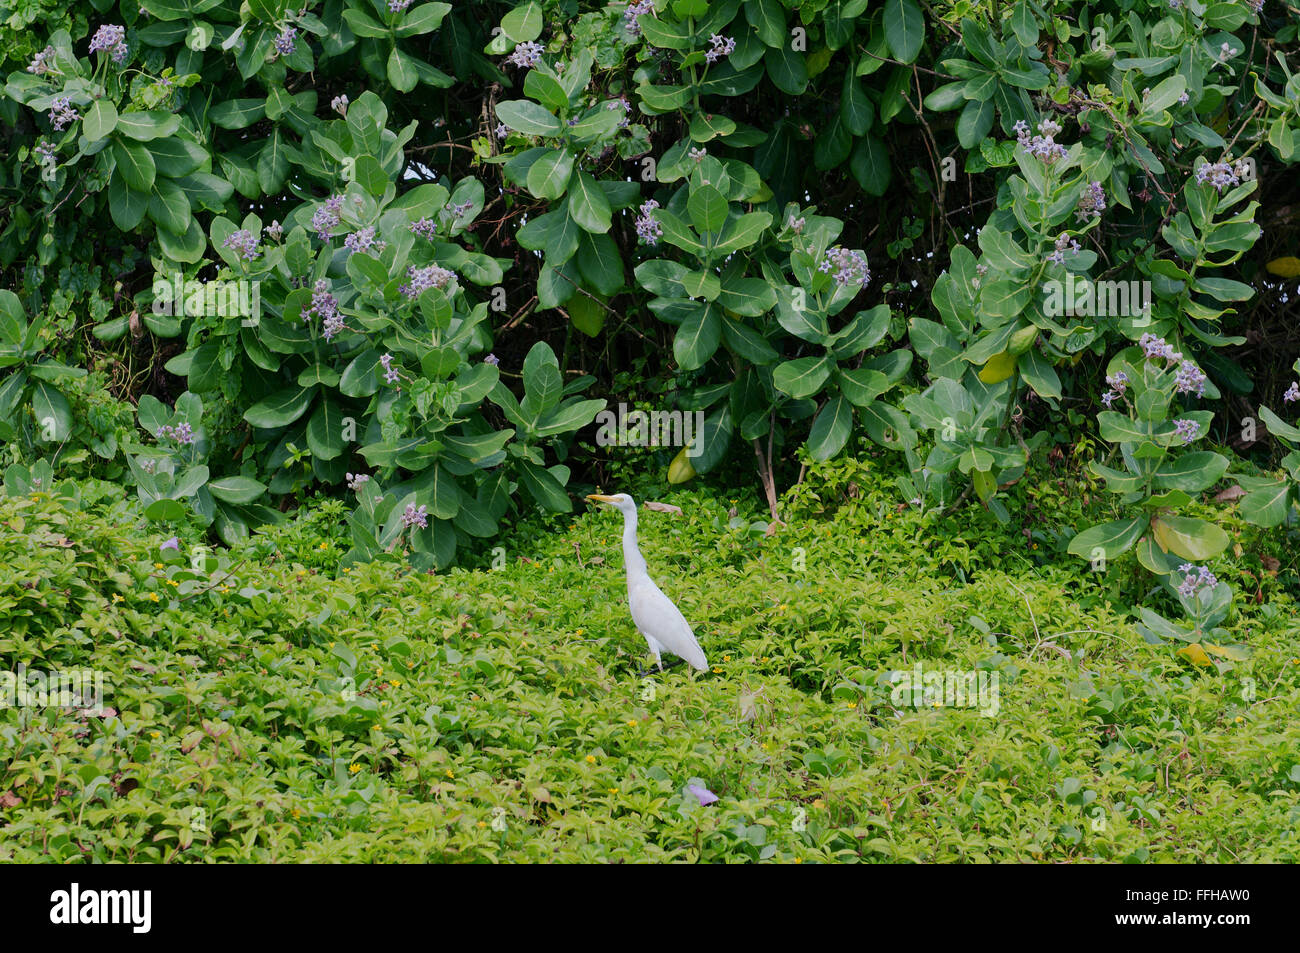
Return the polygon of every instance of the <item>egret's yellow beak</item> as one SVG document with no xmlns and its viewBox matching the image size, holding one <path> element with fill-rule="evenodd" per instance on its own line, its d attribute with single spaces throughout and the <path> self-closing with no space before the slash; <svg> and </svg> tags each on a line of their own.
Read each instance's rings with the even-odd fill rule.
<svg viewBox="0 0 1300 953">
<path fill-rule="evenodd" d="M 615 499 L 609 495 L 592 494 L 586 496 L 586 500 L 604 503 L 614 503 Z"/>
</svg>

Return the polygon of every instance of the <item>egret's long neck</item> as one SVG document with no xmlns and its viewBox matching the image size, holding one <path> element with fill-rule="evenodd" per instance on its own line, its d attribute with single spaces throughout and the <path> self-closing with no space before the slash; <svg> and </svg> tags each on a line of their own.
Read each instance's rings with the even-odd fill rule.
<svg viewBox="0 0 1300 953">
<path fill-rule="evenodd" d="M 625 569 L 629 579 L 635 576 L 647 574 L 647 565 L 638 548 L 636 535 L 637 523 L 637 516 L 635 510 L 624 514 L 623 548 L 625 560 Z"/>
</svg>

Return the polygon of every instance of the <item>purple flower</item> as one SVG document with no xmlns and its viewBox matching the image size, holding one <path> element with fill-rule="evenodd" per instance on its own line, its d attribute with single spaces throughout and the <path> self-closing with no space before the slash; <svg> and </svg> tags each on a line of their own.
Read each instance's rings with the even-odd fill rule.
<svg viewBox="0 0 1300 953">
<path fill-rule="evenodd" d="M 69 123 L 81 118 L 80 114 L 71 104 L 70 97 L 57 97 L 51 104 L 50 111 L 48 117 L 55 131 L 63 131 Z"/>
<path fill-rule="evenodd" d="M 1185 89 L 1179 96 L 1178 101 L 1179 105 L 1184 105 L 1188 103 L 1190 99 L 1189 95 Z"/>
<path fill-rule="evenodd" d="M 410 5 L 413 0 L 388 0 L 388 7 L 391 12 L 397 13 L 404 12 Z"/>
<path fill-rule="evenodd" d="M 89 48 L 89 53 L 93 54 L 100 51 L 107 52 L 115 63 L 120 64 L 126 60 L 129 51 L 125 39 L 125 27 L 117 25 L 104 25 L 99 27 L 93 38 Z"/>
<path fill-rule="evenodd" d="M 274 40 L 274 46 L 278 54 L 284 56 L 291 55 L 296 50 L 296 38 L 297 30 L 295 27 L 287 26 L 281 30 Z"/>
<path fill-rule="evenodd" d="M 359 252 L 380 254 L 388 244 L 383 241 L 376 240 L 375 234 L 376 230 L 374 226 L 366 226 L 348 235 L 345 241 L 345 246 L 350 253 L 354 254 Z"/>
<path fill-rule="evenodd" d="M 258 248 L 261 240 L 246 229 L 241 229 L 232 233 L 223 241 L 223 247 L 229 248 L 241 253 L 244 259 L 251 261 L 256 259 L 259 253 Z"/>
<path fill-rule="evenodd" d="M 383 354 L 380 359 L 381 364 L 384 370 L 384 377 L 386 382 L 390 384 L 396 384 L 399 380 L 399 373 L 396 369 L 392 367 L 392 361 L 393 359 L 391 354 Z"/>
<path fill-rule="evenodd" d="M 708 154 L 706 149 L 702 147 L 689 149 L 688 155 L 694 162 L 698 163 L 702 161 Z"/>
<path fill-rule="evenodd" d="M 654 0 L 636 0 L 636 2 L 629 2 L 623 13 L 624 25 L 632 36 L 640 36 L 642 31 L 637 20 L 639 16 L 654 12 Z"/>
<path fill-rule="evenodd" d="M 656 245 L 663 232 L 662 227 L 653 216 L 653 211 L 661 206 L 656 200 L 651 199 L 641 205 L 640 210 L 640 215 L 635 222 L 635 228 L 640 242 L 652 246 Z"/>
<path fill-rule="evenodd" d="M 33 148 L 33 154 L 39 156 L 42 164 L 52 163 L 56 161 L 56 151 L 54 145 L 47 140 L 43 139 Z"/>
<path fill-rule="evenodd" d="M 329 241 L 333 236 L 333 229 L 339 225 L 343 199 L 340 195 L 329 197 L 313 214 L 312 225 L 321 241 Z"/>
<path fill-rule="evenodd" d="M 495 130 L 496 138 L 503 141 L 508 135 L 508 129 L 504 123 L 498 123 Z"/>
<path fill-rule="evenodd" d="M 796 234 L 801 234 L 805 226 L 806 222 L 804 217 L 799 217 L 797 218 L 791 215 L 786 225 Z"/>
<path fill-rule="evenodd" d="M 430 288 L 445 289 L 456 277 L 454 272 L 435 264 L 422 267 L 408 266 L 408 272 L 409 282 L 402 284 L 399 289 L 401 293 L 412 299 L 418 298 L 423 291 Z"/>
<path fill-rule="evenodd" d="M 403 526 L 409 528 L 416 526 L 422 529 L 427 528 L 428 524 L 427 515 L 427 507 L 422 505 L 417 508 L 414 503 L 410 503 L 406 507 L 401 519 Z"/>
<path fill-rule="evenodd" d="M 1172 347 L 1162 338 L 1150 333 L 1142 334 L 1139 344 L 1144 350 L 1147 360 L 1163 359 L 1172 363 L 1182 359 L 1182 353 L 1174 351 Z"/>
<path fill-rule="evenodd" d="M 468 213 L 472 206 L 471 200 L 466 202 L 455 204 L 450 207 L 453 220 L 459 219 Z"/>
<path fill-rule="evenodd" d="M 27 68 L 27 71 L 36 75 L 50 75 L 57 72 L 53 65 L 53 61 L 56 55 L 54 47 L 48 46 L 42 51 L 37 53 Z"/>
<path fill-rule="evenodd" d="M 817 269 L 823 273 L 833 273 L 835 282 L 842 287 L 852 284 L 863 286 L 870 282 L 870 274 L 866 257 L 862 252 L 837 246 L 827 250 L 823 259 Z"/>
<path fill-rule="evenodd" d="M 281 237 L 283 233 L 283 227 L 278 220 L 274 220 L 271 224 L 265 228 L 265 232 L 274 240 L 278 241 Z"/>
<path fill-rule="evenodd" d="M 190 424 L 182 423 L 174 427 L 166 425 L 160 428 L 156 436 L 158 440 L 170 439 L 181 445 L 192 445 L 195 441 L 195 435 Z"/>
<path fill-rule="evenodd" d="M 1196 440 L 1200 429 L 1199 425 L 1196 421 L 1188 419 L 1179 419 L 1174 422 L 1175 426 L 1174 436 L 1181 436 L 1185 445 L 1189 444 Z"/>
<path fill-rule="evenodd" d="M 341 94 L 331 99 L 331 109 L 345 118 L 349 104 L 349 99 L 346 94 Z"/>
<path fill-rule="evenodd" d="M 370 480 L 370 476 L 365 474 L 354 474 L 350 472 L 346 474 L 348 488 L 353 491 L 359 491 L 363 485 Z"/>
<path fill-rule="evenodd" d="M 689 784 L 688 789 L 698 800 L 701 807 L 718 801 L 719 799 L 715 794 L 706 788 L 695 784 Z"/>
<path fill-rule="evenodd" d="M 1185 575 L 1178 589 L 1179 594 L 1189 600 L 1193 598 L 1203 589 L 1213 589 L 1218 583 L 1217 577 L 1206 567 L 1197 567 L 1190 563 L 1183 563 L 1178 570 Z"/>
<path fill-rule="evenodd" d="M 1063 265 L 1065 261 L 1065 252 L 1069 250 L 1075 253 L 1080 252 L 1080 247 L 1077 241 L 1072 238 L 1066 233 L 1061 233 L 1054 243 L 1054 252 L 1047 257 L 1047 261 Z"/>
<path fill-rule="evenodd" d="M 493 352 L 483 359 L 483 363 L 494 366 L 498 366 L 500 362 Z"/>
<path fill-rule="evenodd" d="M 1106 208 L 1106 196 L 1100 181 L 1094 181 L 1087 186 L 1081 196 L 1077 208 L 1076 215 L 1077 221 L 1084 222 L 1092 218 L 1100 218 L 1101 214 Z"/>
<path fill-rule="evenodd" d="M 618 100 L 611 101 L 606 105 L 606 109 L 612 111 L 622 108 L 624 115 L 619 119 L 618 128 L 628 128 L 630 121 L 629 116 L 632 108 L 630 103 L 625 96 L 621 96 Z"/>
<path fill-rule="evenodd" d="M 734 52 L 736 44 L 735 40 L 718 34 L 712 34 L 710 38 L 711 49 L 706 52 L 706 62 L 712 64 L 722 57 L 727 56 Z"/>
<path fill-rule="evenodd" d="M 1287 403 L 1296 401 L 1300 401 L 1300 382 L 1293 382 L 1283 396 L 1282 400 Z"/>
<path fill-rule="evenodd" d="M 409 225 L 411 232 L 426 239 L 431 241 L 435 239 L 437 234 L 437 228 L 432 219 L 427 218 L 423 218 Z"/>
<path fill-rule="evenodd" d="M 160 551 L 171 549 L 179 552 L 179 537 L 173 536 L 162 543 L 159 547 Z"/>
<path fill-rule="evenodd" d="M 1039 135 L 1030 137 L 1028 125 L 1024 120 L 1018 120 L 1012 127 L 1016 133 L 1019 145 L 1029 153 L 1047 164 L 1066 157 L 1067 152 L 1064 147 L 1054 141 L 1054 136 L 1062 131 L 1062 127 L 1049 117 L 1038 124 Z"/>
<path fill-rule="evenodd" d="M 543 46 L 537 41 L 528 41 L 518 45 L 508 59 L 509 63 L 522 68 L 530 68 L 540 61 L 543 51 Z"/>
<path fill-rule="evenodd" d="M 1227 186 L 1239 184 L 1239 179 L 1233 168 L 1225 162 L 1204 163 L 1196 169 L 1196 183 L 1203 185 L 1207 183 L 1221 193 Z"/>
<path fill-rule="evenodd" d="M 1180 394 L 1187 394 L 1195 392 L 1196 396 L 1200 397 L 1204 396 L 1205 387 L 1207 379 L 1205 374 L 1194 364 L 1189 361 L 1183 361 L 1176 374 L 1175 381 L 1176 392 Z"/>
<path fill-rule="evenodd" d="M 323 335 L 328 342 L 344 328 L 344 320 L 338 309 L 337 299 L 330 292 L 330 283 L 328 279 L 321 279 L 315 283 L 310 307 L 302 312 L 303 322 L 309 321 L 313 316 L 321 317 Z"/>
</svg>

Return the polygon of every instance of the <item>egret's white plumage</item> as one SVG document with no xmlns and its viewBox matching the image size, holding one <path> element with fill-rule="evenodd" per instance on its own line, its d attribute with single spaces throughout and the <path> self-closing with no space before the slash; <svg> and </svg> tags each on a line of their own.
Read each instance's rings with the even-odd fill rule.
<svg viewBox="0 0 1300 953">
<path fill-rule="evenodd" d="M 649 577 L 646 563 L 638 548 L 636 537 L 637 512 L 635 503 L 628 494 L 591 495 L 586 498 L 622 511 L 624 519 L 623 546 L 627 579 L 629 608 L 635 625 L 645 639 L 656 662 L 662 671 L 661 653 L 667 651 L 681 658 L 699 671 L 708 671 L 707 660 L 690 626 L 676 606 Z"/>
</svg>

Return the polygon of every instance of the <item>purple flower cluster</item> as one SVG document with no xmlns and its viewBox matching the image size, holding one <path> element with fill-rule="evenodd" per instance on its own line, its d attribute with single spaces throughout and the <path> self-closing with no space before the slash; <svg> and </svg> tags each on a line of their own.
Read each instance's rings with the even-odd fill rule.
<svg viewBox="0 0 1300 953">
<path fill-rule="evenodd" d="M 504 140 L 508 135 L 508 127 L 503 123 L 498 123 L 495 132 L 497 139 Z"/>
<path fill-rule="evenodd" d="M 635 228 L 640 242 L 652 246 L 656 245 L 663 232 L 662 227 L 653 216 L 653 211 L 660 207 L 656 200 L 651 199 L 641 205 L 640 210 L 640 215 L 635 222 Z"/>
<path fill-rule="evenodd" d="M 230 248 L 241 254 L 245 260 L 251 261 L 256 259 L 259 253 L 260 238 L 254 235 L 248 229 L 241 229 L 234 232 L 224 240 L 223 247 Z"/>
<path fill-rule="evenodd" d="M 423 291 L 431 288 L 444 289 L 457 277 L 454 272 L 435 264 L 422 267 L 408 266 L 408 272 L 409 282 L 403 283 L 399 289 L 401 293 L 412 299 L 418 298 Z"/>
<path fill-rule="evenodd" d="M 1055 142 L 1053 137 L 1062 131 L 1062 127 L 1049 117 L 1038 124 L 1039 135 L 1030 136 L 1028 125 L 1024 120 L 1018 120 L 1013 126 L 1019 145 L 1029 153 L 1047 164 L 1066 157 L 1067 153 L 1065 147 Z"/>
<path fill-rule="evenodd" d="M 1056 240 L 1054 244 L 1054 251 L 1047 256 L 1047 261 L 1058 264 L 1064 265 L 1065 259 L 1065 252 L 1068 250 L 1074 253 L 1080 252 L 1080 246 L 1078 242 L 1063 232 Z"/>
<path fill-rule="evenodd" d="M 427 516 L 427 507 L 422 505 L 417 508 L 415 504 L 412 503 L 407 505 L 401 519 L 403 526 L 409 528 L 416 526 L 422 529 L 427 528 L 428 523 Z"/>
<path fill-rule="evenodd" d="M 90 54 L 102 51 L 108 53 L 113 61 L 118 64 L 125 62 L 129 52 L 125 39 L 125 27 L 118 25 L 104 25 L 99 27 L 92 40 L 89 49 Z"/>
<path fill-rule="evenodd" d="M 1196 180 L 1199 185 L 1209 184 L 1221 193 L 1225 188 L 1239 184 L 1239 179 L 1234 168 L 1224 161 L 1215 163 L 1204 163 L 1196 169 Z"/>
<path fill-rule="evenodd" d="M 354 474 L 350 472 L 346 474 L 348 488 L 354 492 L 360 490 L 362 486 L 370 480 L 370 476 L 366 474 Z"/>
<path fill-rule="evenodd" d="M 385 354 L 380 357 L 380 362 L 383 367 L 385 381 L 390 384 L 394 384 L 398 382 L 399 378 L 399 373 L 396 369 L 392 367 L 392 361 L 393 359 L 391 354 Z"/>
<path fill-rule="evenodd" d="M 345 246 L 351 255 L 359 252 L 381 254 L 387 244 L 384 240 L 377 240 L 375 234 L 376 230 L 374 226 L 366 226 L 348 235 L 345 241 Z"/>
<path fill-rule="evenodd" d="M 866 257 L 862 252 L 837 246 L 827 250 L 817 269 L 823 273 L 832 273 L 836 283 L 842 287 L 852 284 L 865 285 L 870 282 L 870 274 Z"/>
<path fill-rule="evenodd" d="M 1184 445 L 1190 444 L 1197 439 L 1200 427 L 1196 421 L 1188 419 L 1179 419 L 1174 421 L 1175 427 L 1174 436 L 1178 436 L 1182 437 Z"/>
<path fill-rule="evenodd" d="M 1163 359 L 1171 363 L 1182 360 L 1182 353 L 1174 351 L 1172 347 L 1162 338 L 1150 333 L 1142 334 L 1139 344 L 1144 350 L 1146 359 L 1151 360 Z"/>
<path fill-rule="evenodd" d="M 1194 393 L 1199 397 L 1203 397 L 1207 380 L 1206 375 L 1194 364 L 1190 361 L 1182 361 L 1175 377 L 1175 388 L 1177 393 L 1182 394 Z"/>
<path fill-rule="evenodd" d="M 636 19 L 641 15 L 652 13 L 654 9 L 654 0 L 636 0 L 636 2 L 629 2 L 623 13 L 624 25 L 632 36 L 640 36 L 642 31 Z"/>
<path fill-rule="evenodd" d="M 1178 570 L 1185 575 L 1178 589 L 1179 594 L 1185 598 L 1192 599 L 1203 589 L 1213 589 L 1218 583 L 1217 577 L 1206 567 L 1197 567 L 1190 563 L 1183 563 Z"/>
<path fill-rule="evenodd" d="M 36 75 L 52 75 L 57 71 L 52 64 L 56 53 L 54 46 L 48 46 L 42 51 L 37 53 L 27 68 L 27 71 Z"/>
<path fill-rule="evenodd" d="M 278 220 L 274 220 L 271 224 L 265 228 L 266 234 L 270 236 L 272 240 L 279 241 L 283 233 L 283 227 Z"/>
<path fill-rule="evenodd" d="M 697 163 L 701 162 L 708 154 L 706 149 L 702 147 L 689 149 L 688 155 L 690 159 Z"/>
<path fill-rule="evenodd" d="M 489 355 L 483 359 L 483 363 L 493 366 L 498 366 L 500 362 L 494 353 L 489 353 Z"/>
<path fill-rule="evenodd" d="M 519 44 L 508 58 L 509 63 L 522 68 L 530 68 L 540 61 L 543 51 L 543 45 L 533 40 Z"/>
<path fill-rule="evenodd" d="M 333 236 L 333 229 L 339 225 L 343 199 L 339 194 L 326 199 L 322 206 L 315 211 L 312 220 L 312 227 L 322 241 L 329 241 Z"/>
<path fill-rule="evenodd" d="M 51 104 L 50 111 L 48 117 L 55 131 L 63 131 L 68 124 L 81 118 L 80 114 L 71 104 L 70 97 L 57 97 Z"/>
<path fill-rule="evenodd" d="M 409 225 L 410 231 L 419 236 L 431 241 L 435 239 L 437 234 L 437 227 L 433 220 L 428 218 L 423 218 Z"/>
<path fill-rule="evenodd" d="M 404 12 L 410 5 L 413 0 L 389 0 L 388 7 L 391 12 L 397 13 Z"/>
<path fill-rule="evenodd" d="M 274 39 L 274 47 L 278 54 L 285 56 L 290 55 L 295 52 L 297 29 L 293 27 L 286 26 Z"/>
<path fill-rule="evenodd" d="M 1282 400 L 1287 403 L 1296 401 L 1300 401 L 1300 382 L 1293 382 L 1288 389 L 1283 395 Z"/>
<path fill-rule="evenodd" d="M 56 154 L 54 145 L 47 140 L 43 139 L 32 150 L 34 154 L 40 157 L 42 164 L 56 162 Z"/>
<path fill-rule="evenodd" d="M 349 99 L 346 94 L 341 94 L 331 99 L 331 109 L 346 118 L 347 111 L 349 104 Z"/>
<path fill-rule="evenodd" d="M 618 128 L 628 128 L 630 121 L 631 105 L 625 96 L 620 96 L 618 100 L 610 101 L 605 108 L 612 111 L 621 108 L 625 115 L 619 119 Z"/>
<path fill-rule="evenodd" d="M 1099 181 L 1094 181 L 1087 186 L 1081 196 L 1077 207 L 1076 214 L 1077 221 L 1085 222 L 1091 219 L 1100 218 L 1101 214 L 1107 207 L 1104 189 Z"/>
<path fill-rule="evenodd" d="M 156 435 L 158 440 L 170 439 L 181 445 L 190 445 L 194 443 L 196 438 L 192 428 L 188 423 L 180 423 L 174 427 L 166 425 L 160 428 Z"/>
<path fill-rule="evenodd" d="M 718 60 L 733 53 L 736 45 L 736 40 L 717 34 L 712 34 L 710 38 L 711 48 L 705 53 L 706 63 L 713 64 Z"/>
<path fill-rule="evenodd" d="M 328 342 L 344 328 L 344 320 L 338 309 L 338 301 L 330 291 L 330 283 L 328 279 L 320 279 L 315 283 L 310 307 L 304 311 L 302 316 L 305 323 L 313 317 L 321 317 L 323 335 Z"/>
<path fill-rule="evenodd" d="M 796 234 L 801 234 L 805 226 L 806 222 L 804 217 L 796 217 L 791 215 L 786 225 Z"/>
<path fill-rule="evenodd" d="M 1102 395 L 1101 401 L 1109 410 L 1114 400 L 1124 396 L 1130 380 L 1124 371 L 1119 371 L 1106 377 L 1106 382 L 1111 389 Z"/>
</svg>

